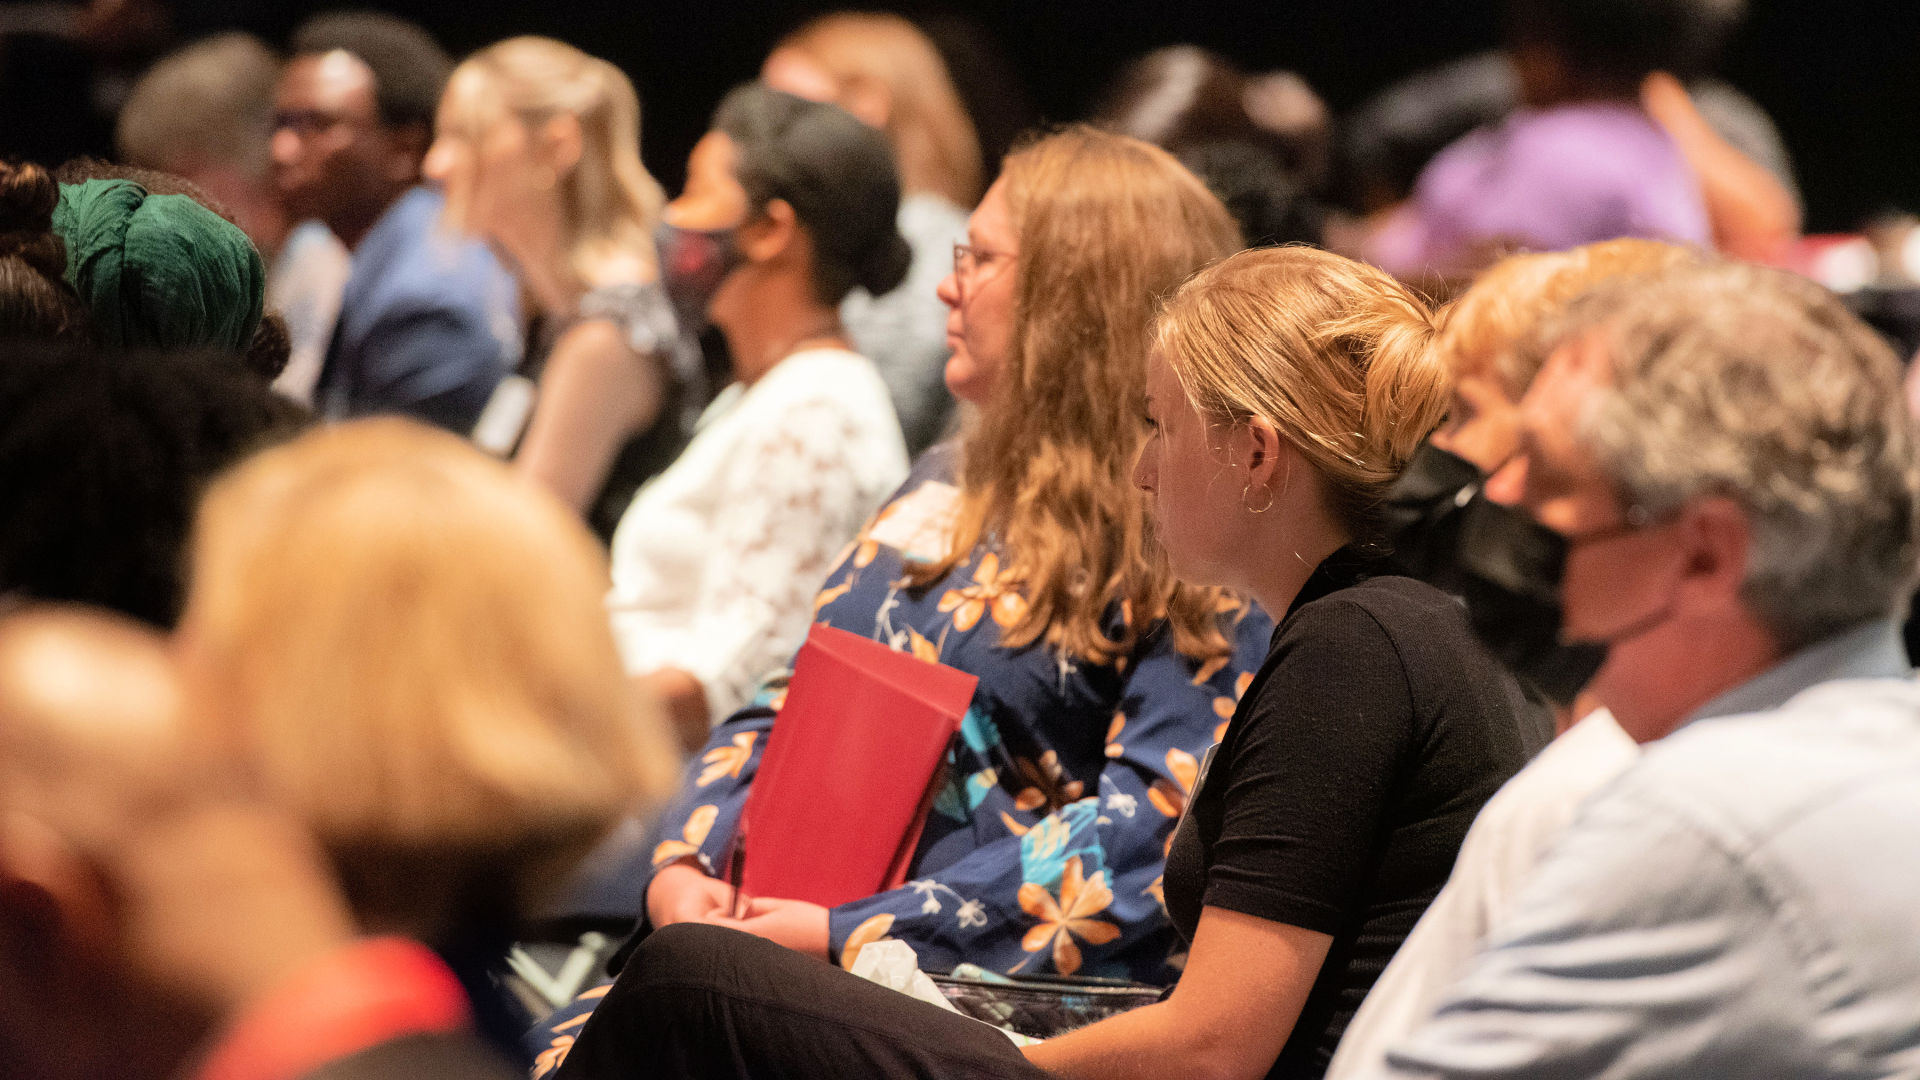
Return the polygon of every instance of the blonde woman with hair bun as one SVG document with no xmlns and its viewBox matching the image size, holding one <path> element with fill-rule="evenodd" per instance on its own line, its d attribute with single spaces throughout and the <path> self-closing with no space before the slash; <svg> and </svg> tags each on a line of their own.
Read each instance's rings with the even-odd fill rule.
<svg viewBox="0 0 1920 1080">
<path fill-rule="evenodd" d="M 519 36 L 481 50 L 457 67 L 443 96 L 424 172 L 447 189 L 446 222 L 461 231 L 483 237 L 509 258 L 543 319 L 520 375 L 498 390 L 473 432 L 482 447 L 514 456 L 516 467 L 550 487 L 606 541 L 641 483 L 671 462 L 685 444 L 706 395 L 699 350 L 677 324 L 662 282 L 654 237 L 665 198 L 639 157 L 640 103 L 631 83 L 618 68 L 559 41 Z"/>
</svg>

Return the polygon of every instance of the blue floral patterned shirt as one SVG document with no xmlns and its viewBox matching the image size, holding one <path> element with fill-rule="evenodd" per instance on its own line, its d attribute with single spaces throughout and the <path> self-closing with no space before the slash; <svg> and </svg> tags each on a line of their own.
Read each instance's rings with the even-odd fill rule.
<svg viewBox="0 0 1920 1080">
<path fill-rule="evenodd" d="M 1258 607 L 1237 604 L 1219 614 L 1233 654 L 1203 664 L 1177 652 L 1166 623 L 1151 628 L 1129 654 L 1102 665 L 1071 658 L 1040 642 L 1016 649 L 1001 645 L 1001 632 L 1018 621 L 1027 602 L 1006 578 L 1002 554 L 986 543 L 947 577 L 922 590 L 908 588 L 904 564 L 942 552 L 958 497 L 950 448 L 936 448 L 923 457 L 899 493 L 877 514 L 828 578 L 814 605 L 818 621 L 969 672 L 980 679 L 905 886 L 831 909 L 831 953 L 845 965 L 867 943 L 887 936 L 913 945 L 924 969 L 942 971 L 966 961 L 1002 973 L 1103 976 L 1166 984 L 1178 974 L 1167 962 L 1176 940 L 1158 897 L 1165 848 L 1205 749 L 1215 741 L 1268 647 L 1273 623 Z M 692 856 L 718 877 L 784 694 L 786 671 L 767 679 L 755 703 L 718 726 L 664 817 L 654 865 Z"/>
</svg>

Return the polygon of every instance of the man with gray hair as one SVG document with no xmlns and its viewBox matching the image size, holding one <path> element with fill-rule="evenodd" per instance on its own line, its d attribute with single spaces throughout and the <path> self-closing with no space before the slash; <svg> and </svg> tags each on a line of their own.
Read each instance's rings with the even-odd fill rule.
<svg viewBox="0 0 1920 1080">
<path fill-rule="evenodd" d="M 1920 542 L 1920 460 L 1893 353 L 1829 293 L 1797 277 L 1755 267 L 1723 263 L 1684 267 L 1599 290 L 1569 308 L 1548 363 L 1522 402 L 1523 448 L 1488 484 L 1488 495 L 1525 515 L 1512 553 L 1533 593 L 1559 599 L 1563 640 L 1606 650 L 1591 688 L 1635 738 L 1660 741 L 1617 784 L 1595 796 L 1527 883 L 1516 907 L 1429 1018 L 1373 1074 L 1398 1077 L 1796 1077 L 1920 1075 L 1920 948 L 1912 924 L 1920 903 L 1920 698 L 1898 632 Z"/>
</svg>

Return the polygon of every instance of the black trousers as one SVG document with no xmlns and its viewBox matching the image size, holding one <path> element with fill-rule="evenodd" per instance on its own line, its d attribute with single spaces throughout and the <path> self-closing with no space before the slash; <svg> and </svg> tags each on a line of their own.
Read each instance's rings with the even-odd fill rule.
<svg viewBox="0 0 1920 1080">
<path fill-rule="evenodd" d="M 747 1078 L 773 1080 L 850 1077 L 1044 1080 L 1046 1074 L 1035 1068 L 1003 1034 L 985 1024 L 947 1012 L 752 935 L 707 925 L 679 924 L 654 932 L 629 958 L 618 979 L 585 1024 L 555 1080 L 650 1080 L 654 1078 Z"/>
</svg>

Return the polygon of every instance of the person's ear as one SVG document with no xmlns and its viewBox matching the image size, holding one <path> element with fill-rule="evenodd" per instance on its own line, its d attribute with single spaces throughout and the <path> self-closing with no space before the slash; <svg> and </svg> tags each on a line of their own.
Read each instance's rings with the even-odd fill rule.
<svg viewBox="0 0 1920 1080">
<path fill-rule="evenodd" d="M 1746 513 L 1734 500 L 1721 497 L 1707 499 L 1688 508 L 1674 525 L 1683 549 L 1681 600 L 1694 605 L 1719 609 L 1741 606 L 1752 553 L 1752 528 Z"/>
<path fill-rule="evenodd" d="M 1277 495 L 1284 486 L 1289 467 L 1283 459 L 1290 450 L 1271 422 L 1255 415 L 1234 425 L 1230 448 L 1235 464 L 1244 468 L 1249 489 L 1253 491 L 1264 489 Z"/>
<path fill-rule="evenodd" d="M 793 207 L 783 199 L 774 198 L 768 201 L 760 213 L 739 228 L 736 234 L 741 251 L 749 260 L 759 264 L 774 261 L 794 248 L 799 234 L 799 223 Z"/>
<path fill-rule="evenodd" d="M 552 169 L 554 177 L 566 177 L 577 167 L 583 154 L 584 135 L 579 119 L 570 113 L 560 113 L 551 118 L 543 125 L 539 134 L 542 163 Z"/>
</svg>

